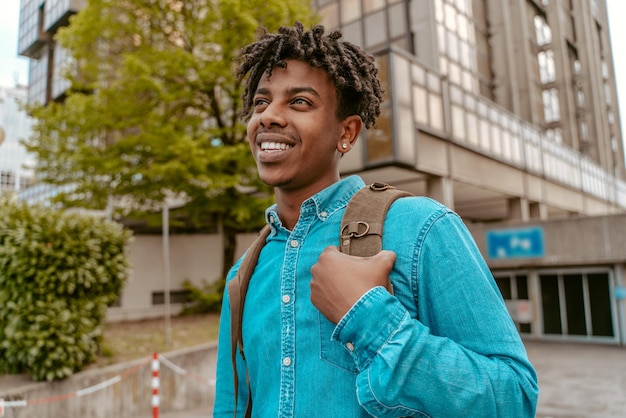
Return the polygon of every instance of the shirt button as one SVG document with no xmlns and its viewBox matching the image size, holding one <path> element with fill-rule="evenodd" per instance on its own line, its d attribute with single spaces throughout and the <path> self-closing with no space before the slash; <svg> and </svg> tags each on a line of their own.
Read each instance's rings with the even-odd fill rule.
<svg viewBox="0 0 626 418">
<path fill-rule="evenodd" d="M 290 296 L 288 295 L 283 295 L 282 297 L 282 301 L 285 303 L 289 303 L 290 301 Z"/>
<path fill-rule="evenodd" d="M 299 244 L 297 240 L 292 240 L 290 243 L 291 247 L 294 248 L 298 247 Z"/>
<path fill-rule="evenodd" d="M 274 219 L 273 215 L 270 215 L 269 218 L 270 223 L 274 223 Z"/>
<path fill-rule="evenodd" d="M 347 344 L 346 342 L 346 347 L 351 353 L 354 349 L 354 344 L 350 342 L 349 342 Z"/>
<path fill-rule="evenodd" d="M 290 366 L 292 361 L 290 357 L 285 357 L 283 360 L 283 365 L 288 367 L 289 366 Z"/>
<path fill-rule="evenodd" d="M 326 211 L 322 211 L 320 214 L 320 215 L 322 218 L 326 218 L 328 215 Z"/>
</svg>

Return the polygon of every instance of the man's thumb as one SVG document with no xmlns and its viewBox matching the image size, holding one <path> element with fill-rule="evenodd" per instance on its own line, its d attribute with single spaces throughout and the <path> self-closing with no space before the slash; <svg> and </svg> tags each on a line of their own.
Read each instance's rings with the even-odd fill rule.
<svg viewBox="0 0 626 418">
<path fill-rule="evenodd" d="M 387 250 L 383 250 L 374 256 L 378 261 L 388 264 L 388 267 L 390 271 L 392 267 L 396 260 L 396 256 L 395 252 Z"/>
</svg>

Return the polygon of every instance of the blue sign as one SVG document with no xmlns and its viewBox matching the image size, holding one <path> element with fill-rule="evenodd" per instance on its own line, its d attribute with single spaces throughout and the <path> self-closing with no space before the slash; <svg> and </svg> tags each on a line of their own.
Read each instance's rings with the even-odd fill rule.
<svg viewBox="0 0 626 418">
<path fill-rule="evenodd" d="M 545 256 L 543 227 L 533 227 L 514 229 L 492 230 L 486 232 L 486 244 L 488 257 L 494 259 L 527 258 L 537 258 Z"/>
</svg>

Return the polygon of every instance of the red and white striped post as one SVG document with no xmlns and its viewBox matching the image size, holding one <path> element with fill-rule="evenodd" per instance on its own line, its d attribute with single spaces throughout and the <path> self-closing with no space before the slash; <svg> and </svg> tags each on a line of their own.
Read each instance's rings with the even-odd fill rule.
<svg viewBox="0 0 626 418">
<path fill-rule="evenodd" d="M 159 378 L 159 364 L 158 353 L 154 353 L 152 363 L 152 402 L 153 418 L 158 418 L 159 414 L 159 385 L 160 387 Z"/>
</svg>

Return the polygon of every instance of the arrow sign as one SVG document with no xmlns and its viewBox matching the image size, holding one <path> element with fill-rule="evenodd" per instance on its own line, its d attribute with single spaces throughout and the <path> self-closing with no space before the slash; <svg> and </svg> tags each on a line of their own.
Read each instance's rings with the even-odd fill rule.
<svg viewBox="0 0 626 418">
<path fill-rule="evenodd" d="M 496 259 L 524 258 L 539 258 L 545 256 L 543 227 L 529 227 L 527 228 L 492 230 L 486 231 L 486 239 L 487 253 L 489 258 Z"/>
</svg>

